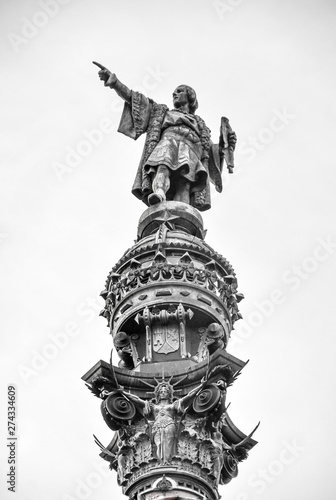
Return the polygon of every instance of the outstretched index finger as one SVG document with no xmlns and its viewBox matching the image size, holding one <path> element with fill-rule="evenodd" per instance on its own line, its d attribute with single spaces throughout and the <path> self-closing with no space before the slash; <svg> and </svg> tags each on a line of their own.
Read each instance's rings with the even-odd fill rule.
<svg viewBox="0 0 336 500">
<path fill-rule="evenodd" d="M 99 63 L 94 61 L 93 61 L 92 62 L 92 63 L 99 67 L 101 70 L 105 70 L 108 69 Z"/>
</svg>

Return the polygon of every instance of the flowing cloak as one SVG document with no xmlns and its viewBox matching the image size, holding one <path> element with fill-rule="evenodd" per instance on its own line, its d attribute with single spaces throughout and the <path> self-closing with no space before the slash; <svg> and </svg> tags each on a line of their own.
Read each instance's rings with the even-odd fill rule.
<svg viewBox="0 0 336 500">
<path fill-rule="evenodd" d="M 168 109 L 166 105 L 156 103 L 142 94 L 131 90 L 131 103 L 125 102 L 118 131 L 135 140 L 144 133 L 146 133 L 145 144 L 132 189 L 132 193 L 138 198 L 148 205 L 148 195 L 152 193 L 152 169 L 147 168 L 146 163 L 152 153 L 160 142 L 164 120 Z M 213 144 L 210 140 L 210 131 L 201 118 L 195 115 L 202 133 L 200 138 L 201 144 L 201 156 L 199 159 L 202 164 L 205 176 L 203 176 L 201 184 L 196 182 L 191 186 L 191 197 L 190 204 L 201 211 L 207 210 L 211 207 L 210 196 L 210 189 L 209 180 L 214 184 L 217 191 L 222 192 L 222 185 L 221 174 L 223 166 L 223 155 L 218 144 Z"/>
</svg>

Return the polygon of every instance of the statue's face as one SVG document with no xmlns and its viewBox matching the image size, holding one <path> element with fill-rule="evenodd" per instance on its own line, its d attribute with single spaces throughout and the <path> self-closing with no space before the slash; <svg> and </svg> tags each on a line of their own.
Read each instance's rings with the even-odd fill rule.
<svg viewBox="0 0 336 500">
<path fill-rule="evenodd" d="M 186 89 L 184 85 L 182 85 L 177 87 L 173 93 L 173 103 L 175 108 L 178 108 L 184 105 L 189 103 L 188 97 Z"/>
<path fill-rule="evenodd" d="M 166 386 L 162 386 L 160 389 L 158 395 L 160 400 L 161 399 L 169 399 L 169 391 L 167 387 Z"/>
</svg>

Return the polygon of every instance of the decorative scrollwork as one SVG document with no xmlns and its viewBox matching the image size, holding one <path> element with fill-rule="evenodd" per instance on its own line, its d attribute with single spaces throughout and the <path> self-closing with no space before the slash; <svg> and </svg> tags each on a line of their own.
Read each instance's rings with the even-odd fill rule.
<svg viewBox="0 0 336 500">
<path fill-rule="evenodd" d="M 114 419 L 107 410 L 106 407 L 106 403 L 104 400 L 103 403 L 101 405 L 101 411 L 103 418 L 105 422 L 111 430 L 116 431 L 120 429 L 122 424 L 121 423 L 121 422 Z"/>
<path fill-rule="evenodd" d="M 220 399 L 221 395 L 220 389 L 214 384 L 210 384 L 202 390 L 196 397 L 193 402 L 193 409 L 199 416 L 204 416 L 216 407 Z"/>
<path fill-rule="evenodd" d="M 164 473 L 162 479 L 158 482 L 156 486 L 159 490 L 164 492 L 169 490 L 172 489 L 172 483 L 166 477 Z"/>
<path fill-rule="evenodd" d="M 221 481 L 224 485 L 225 484 L 229 483 L 233 478 L 237 477 L 238 473 L 238 469 L 237 460 L 229 453 L 225 453 L 223 463 L 221 477 Z"/>
<path fill-rule="evenodd" d="M 122 421 L 128 421 L 133 419 L 135 415 L 136 411 L 134 404 L 117 391 L 115 391 L 109 395 L 105 401 L 106 409 L 107 411 L 114 419 Z"/>
</svg>

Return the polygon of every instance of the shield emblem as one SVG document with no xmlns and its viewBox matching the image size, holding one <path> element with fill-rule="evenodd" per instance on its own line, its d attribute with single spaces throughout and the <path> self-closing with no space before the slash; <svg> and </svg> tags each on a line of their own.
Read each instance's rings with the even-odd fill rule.
<svg viewBox="0 0 336 500">
<path fill-rule="evenodd" d="M 179 347 L 179 328 L 177 324 L 173 325 L 160 325 L 158 324 L 153 327 L 152 331 L 153 337 L 153 348 L 154 352 L 162 354 L 166 354 L 177 351 Z"/>
</svg>

